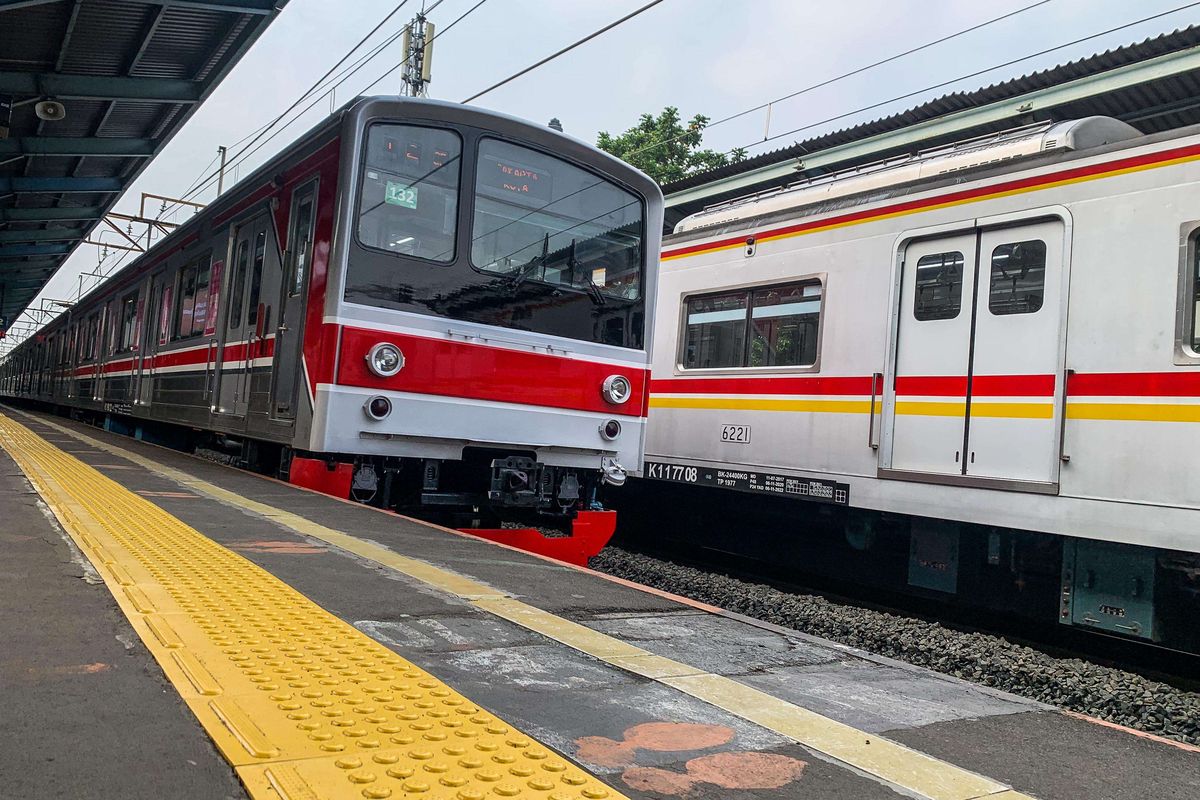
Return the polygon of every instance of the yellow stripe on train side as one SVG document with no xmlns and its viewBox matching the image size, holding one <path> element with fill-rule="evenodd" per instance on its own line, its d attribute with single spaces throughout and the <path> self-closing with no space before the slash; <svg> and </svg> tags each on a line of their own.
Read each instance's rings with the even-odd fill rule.
<svg viewBox="0 0 1200 800">
<path fill-rule="evenodd" d="M 1067 406 L 1067 419 L 1092 420 L 1158 421 L 1165 422 L 1200 422 L 1200 404 L 1123 403 L 1069 402 Z"/>
<path fill-rule="evenodd" d="M 866 400 L 826 400 L 738 397 L 704 397 L 665 395 L 651 395 L 649 402 L 650 408 L 675 408 L 801 412 L 869 414 L 871 406 L 870 402 Z"/>
</svg>

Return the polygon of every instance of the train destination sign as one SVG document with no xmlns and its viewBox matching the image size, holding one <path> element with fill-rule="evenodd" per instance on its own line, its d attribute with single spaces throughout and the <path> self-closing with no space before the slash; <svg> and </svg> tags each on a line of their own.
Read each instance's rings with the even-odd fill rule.
<svg viewBox="0 0 1200 800">
<path fill-rule="evenodd" d="M 645 465 L 645 474 L 648 478 L 695 485 L 709 486 L 753 493 L 763 493 L 800 498 L 844 506 L 848 505 L 850 489 L 848 484 L 833 481 L 763 472 L 703 466 L 671 464 L 646 460 Z"/>
<path fill-rule="evenodd" d="M 552 175 L 545 170 L 528 167 L 508 159 L 485 155 L 480 160 L 477 167 L 479 187 L 491 190 L 489 194 L 508 196 L 512 195 L 525 196 L 544 202 L 550 201 L 553 193 Z"/>
</svg>

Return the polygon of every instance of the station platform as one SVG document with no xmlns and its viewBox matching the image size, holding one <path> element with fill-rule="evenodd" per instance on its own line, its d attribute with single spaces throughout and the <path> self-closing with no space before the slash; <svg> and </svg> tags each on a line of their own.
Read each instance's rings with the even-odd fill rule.
<svg viewBox="0 0 1200 800">
<path fill-rule="evenodd" d="M 0 683 L 0 798 L 426 798 L 430 800 L 654 798 L 756 798 L 989 800 L 1121 800 L 1200 797 L 1200 751 L 1126 731 L 1005 694 L 428 524 L 327 496 L 46 414 L 0 407 Z"/>
</svg>

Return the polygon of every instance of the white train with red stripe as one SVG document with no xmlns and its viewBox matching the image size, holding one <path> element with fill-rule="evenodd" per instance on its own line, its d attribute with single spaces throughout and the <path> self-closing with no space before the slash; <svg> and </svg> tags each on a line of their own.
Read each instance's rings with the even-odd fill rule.
<svg viewBox="0 0 1200 800">
<path fill-rule="evenodd" d="M 652 506 L 698 511 L 706 524 L 656 525 L 653 536 L 766 561 L 780 569 L 922 594 L 1200 651 L 1200 312 L 1200 131 L 1144 136 L 1116 119 L 1094 118 L 1025 128 L 720 204 L 684 219 L 664 242 L 654 342 L 646 471 L 653 480 L 638 488 Z"/>
<path fill-rule="evenodd" d="M 3 396 L 45 402 L 138 435 L 174 439 L 336 494 L 402 510 L 440 508 L 451 518 L 567 520 L 599 508 L 594 494 L 601 481 L 618 484 L 641 466 L 645 433 L 649 341 L 662 223 L 662 194 L 649 178 L 618 160 L 555 130 L 471 107 L 428 100 L 376 97 L 354 101 L 293 144 L 10 353 L 0 367 Z"/>
</svg>

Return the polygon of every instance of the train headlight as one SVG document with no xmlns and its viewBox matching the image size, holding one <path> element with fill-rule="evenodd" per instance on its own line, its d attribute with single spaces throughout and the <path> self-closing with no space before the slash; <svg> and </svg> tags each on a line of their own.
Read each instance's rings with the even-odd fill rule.
<svg viewBox="0 0 1200 800">
<path fill-rule="evenodd" d="M 622 375 L 615 374 L 607 377 L 602 384 L 601 393 L 605 400 L 611 404 L 618 405 L 627 402 L 632 394 L 632 386 L 628 378 Z"/>
<path fill-rule="evenodd" d="M 619 421 L 614 419 L 610 419 L 602 424 L 599 429 L 600 434 L 606 441 L 613 441 L 621 434 L 622 427 Z"/>
<path fill-rule="evenodd" d="M 405 363 L 403 353 L 396 345 L 387 342 L 374 345 L 365 357 L 369 370 L 377 376 L 385 378 L 394 376 L 402 369 Z"/>
<path fill-rule="evenodd" d="M 386 397 L 377 395 L 370 398 L 364 403 L 363 408 L 365 414 L 372 419 L 377 421 L 385 418 L 391 413 L 392 407 L 391 401 Z"/>
</svg>

